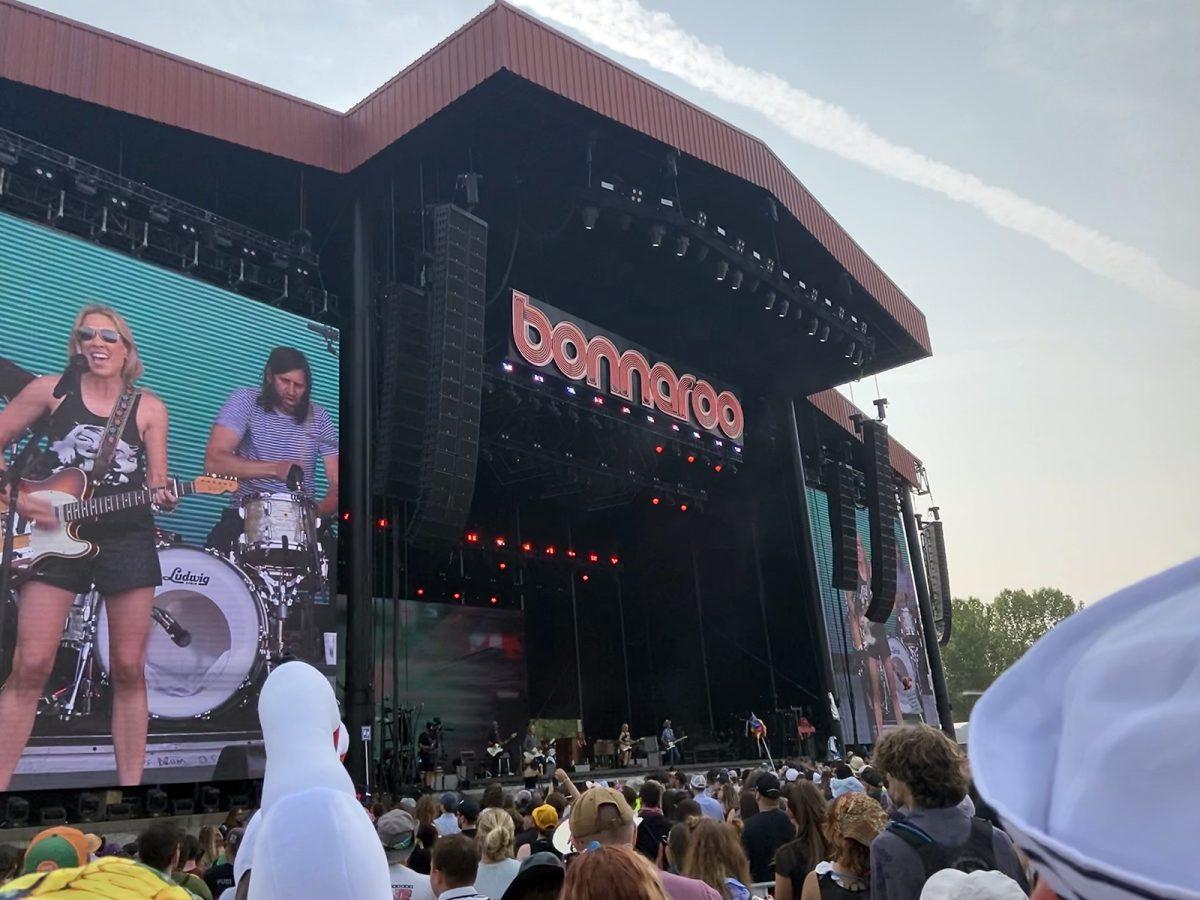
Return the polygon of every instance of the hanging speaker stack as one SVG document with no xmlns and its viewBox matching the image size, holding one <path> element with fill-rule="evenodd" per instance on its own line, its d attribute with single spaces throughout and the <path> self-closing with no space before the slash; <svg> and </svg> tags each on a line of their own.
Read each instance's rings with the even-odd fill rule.
<svg viewBox="0 0 1200 900">
<path fill-rule="evenodd" d="M 863 439 L 866 458 L 866 480 L 872 555 L 871 600 L 866 612 L 867 618 L 876 623 L 884 623 L 893 611 L 897 587 L 898 544 L 896 533 L 896 524 L 899 513 L 894 471 L 890 461 L 890 446 L 887 426 L 876 420 L 868 420 L 863 423 Z"/>
</svg>

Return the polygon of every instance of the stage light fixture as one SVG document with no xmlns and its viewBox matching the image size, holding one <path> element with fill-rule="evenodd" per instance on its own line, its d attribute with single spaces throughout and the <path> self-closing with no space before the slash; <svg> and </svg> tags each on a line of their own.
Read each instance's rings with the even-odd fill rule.
<svg viewBox="0 0 1200 900">
<path fill-rule="evenodd" d="M 778 317 L 781 318 L 786 318 L 789 308 L 789 301 L 785 298 L 779 302 Z"/>
<path fill-rule="evenodd" d="M 507 563 L 505 562 L 501 562 L 498 567 L 500 571 L 505 571 L 507 568 Z"/>
<path fill-rule="evenodd" d="M 855 341 L 850 341 L 846 350 L 845 355 L 845 359 L 852 359 L 854 356 L 857 349 L 857 345 Z"/>
<path fill-rule="evenodd" d="M 720 473 L 723 469 L 723 465 L 720 463 L 718 463 L 713 466 L 713 468 L 716 473 Z"/>
<path fill-rule="evenodd" d="M 377 528 L 382 529 L 386 529 L 388 526 L 388 519 L 382 517 L 376 520 L 376 524 Z"/>
<path fill-rule="evenodd" d="M 830 327 L 827 323 L 821 326 L 818 338 L 820 342 L 824 343 L 828 341 L 830 334 Z"/>
<path fill-rule="evenodd" d="M 622 406 L 621 409 L 621 413 L 624 415 L 630 415 L 631 411 L 630 407 Z"/>
<path fill-rule="evenodd" d="M 90 792 L 83 792 L 78 795 L 77 802 L 79 822 L 89 823 L 103 820 L 104 803 L 100 795 Z"/>
<path fill-rule="evenodd" d="M 730 279 L 730 284 L 731 290 L 736 291 L 741 287 L 744 276 L 742 270 L 734 270 L 734 271 Z"/>
<path fill-rule="evenodd" d="M 467 532 L 465 538 L 468 543 L 478 543 L 480 539 L 479 532 L 470 531 L 472 532 Z"/>
<path fill-rule="evenodd" d="M 611 565 L 615 566 L 619 564 L 619 557 L 614 555 L 610 557 L 610 561 Z"/>
<path fill-rule="evenodd" d="M 744 239 L 739 238 L 735 241 L 734 246 L 734 250 L 739 254 L 743 254 L 745 251 L 745 247 L 746 247 Z"/>
<path fill-rule="evenodd" d="M 545 551 L 546 555 L 552 556 L 556 554 L 556 548 L 552 545 L 546 547 Z"/>
<path fill-rule="evenodd" d="M 532 552 L 533 548 L 532 543 L 527 541 L 522 543 L 521 547 L 524 552 Z"/>
<path fill-rule="evenodd" d="M 660 224 L 654 224 L 649 228 L 651 246 L 655 248 L 660 247 L 665 237 L 665 227 Z"/>
<path fill-rule="evenodd" d="M 604 405 L 604 398 L 600 396 L 596 396 L 592 398 L 595 405 Z"/>
<path fill-rule="evenodd" d="M 582 207 L 581 214 L 585 230 L 593 230 L 596 224 L 599 216 L 599 211 L 597 207 L 589 205 Z"/>
<path fill-rule="evenodd" d="M 819 329 L 820 323 L 816 316 L 812 316 L 810 319 L 807 332 L 809 336 L 815 336 Z"/>
<path fill-rule="evenodd" d="M 148 817 L 160 817 L 168 814 L 169 804 L 169 799 L 167 794 L 159 788 L 151 788 L 146 792 L 145 803 L 145 812 Z"/>
<path fill-rule="evenodd" d="M 568 549 L 566 554 L 568 557 L 573 559 L 577 556 L 577 552 L 572 549 Z"/>
<path fill-rule="evenodd" d="M 493 606 L 494 605 L 498 604 L 498 597 L 494 595 L 490 597 L 490 602 Z"/>
<path fill-rule="evenodd" d="M 501 366 L 502 370 L 506 373 L 512 373 L 514 370 L 514 365 L 508 362 L 503 362 Z"/>
<path fill-rule="evenodd" d="M 98 192 L 98 183 L 95 178 L 82 174 L 77 174 L 74 180 L 75 189 L 81 194 L 85 196 L 94 197 Z"/>
<path fill-rule="evenodd" d="M 859 366 L 863 365 L 864 359 L 864 350 L 860 347 L 857 352 L 853 360 L 854 365 Z"/>
<path fill-rule="evenodd" d="M 686 235 L 678 235 L 675 241 L 675 253 L 677 257 L 684 257 L 688 250 L 690 243 L 690 238 Z"/>
<path fill-rule="evenodd" d="M 200 808 L 202 812 L 207 813 L 219 812 L 221 795 L 220 789 L 212 785 L 206 785 L 200 788 L 199 796 Z"/>
<path fill-rule="evenodd" d="M 35 174 L 39 177 L 52 181 L 54 178 L 54 173 L 47 169 L 44 169 L 40 166 L 35 168 Z"/>
<path fill-rule="evenodd" d="M 681 512 L 685 512 L 688 510 L 688 506 L 686 503 L 682 503 L 679 508 Z"/>
<path fill-rule="evenodd" d="M 656 454 L 662 455 L 665 449 L 663 445 L 656 445 L 654 449 Z"/>
<path fill-rule="evenodd" d="M 696 459 L 695 455 L 689 454 L 686 458 L 687 463 L 691 464 L 695 463 Z"/>
<path fill-rule="evenodd" d="M 651 501 L 652 505 L 656 505 L 654 506 L 660 505 L 661 501 L 659 497 L 653 497 Z"/>
<path fill-rule="evenodd" d="M 699 227 L 704 228 L 707 226 L 708 217 L 706 211 L 698 211 L 695 218 L 695 222 Z"/>
<path fill-rule="evenodd" d="M 451 597 L 455 600 L 461 600 L 462 596 L 461 592 L 454 592 Z"/>
<path fill-rule="evenodd" d="M 23 828 L 29 826 L 30 814 L 30 804 L 25 798 L 11 794 L 5 801 L 4 826 L 10 828 Z"/>
<path fill-rule="evenodd" d="M 9 141 L 0 142 L 0 166 L 10 167 L 18 165 L 19 160 L 18 151 L 15 145 L 11 144 Z"/>
<path fill-rule="evenodd" d="M 532 377 L 533 382 L 540 384 L 545 382 L 545 378 L 542 374 L 535 373 Z"/>
<path fill-rule="evenodd" d="M 577 389 L 573 386 L 566 386 L 566 394 L 573 396 L 577 394 Z"/>
<path fill-rule="evenodd" d="M 642 189 L 637 187 L 634 187 L 630 189 L 629 199 L 635 203 L 641 203 L 644 198 L 644 193 Z"/>
<path fill-rule="evenodd" d="M 767 310 L 771 310 L 776 302 L 776 292 L 773 290 L 768 290 L 765 295 L 764 302 L 764 308 Z"/>
<path fill-rule="evenodd" d="M 351 517 L 350 512 L 343 512 L 341 517 L 343 522 L 349 522 Z"/>
<path fill-rule="evenodd" d="M 589 553 L 588 558 L 589 563 L 595 563 L 599 561 L 599 556 L 595 553 Z"/>
<path fill-rule="evenodd" d="M 586 583 L 590 580 L 590 576 L 586 573 L 585 573 L 581 576 L 581 580 Z"/>
<path fill-rule="evenodd" d="M 425 589 L 423 588 L 418 588 L 416 591 L 416 595 L 419 597 L 423 597 L 425 594 Z"/>
<path fill-rule="evenodd" d="M 729 265 L 727 261 L 723 260 L 719 260 L 716 267 L 716 281 L 724 281 L 729 271 Z"/>
</svg>

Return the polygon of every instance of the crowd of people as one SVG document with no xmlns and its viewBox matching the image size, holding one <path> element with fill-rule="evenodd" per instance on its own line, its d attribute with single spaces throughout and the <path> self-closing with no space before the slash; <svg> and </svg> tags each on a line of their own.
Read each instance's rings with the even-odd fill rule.
<svg viewBox="0 0 1200 900">
<path fill-rule="evenodd" d="M 779 900 L 814 900 L 851 894 L 860 899 L 917 900 L 928 877 L 940 868 L 994 870 L 1007 877 L 1008 897 L 1026 896 L 1029 876 L 1006 836 L 970 798 L 964 757 L 958 747 L 936 729 L 923 726 L 897 729 L 880 740 L 871 757 L 849 753 L 845 759 L 823 764 L 804 758 L 769 769 L 689 771 L 674 769 L 610 785 L 604 782 L 577 784 L 560 768 L 548 790 L 506 790 L 498 781 L 485 785 L 479 799 L 454 792 L 372 800 L 364 812 L 371 821 L 386 859 L 392 900 L 536 900 L 628 897 L 679 900 L 737 900 L 770 895 Z M 232 900 L 252 893 L 238 890 L 239 877 L 251 868 L 238 865 L 238 851 L 246 832 L 244 816 L 235 811 L 223 825 L 187 835 L 169 821 L 155 823 L 130 845 L 113 847 L 71 828 L 47 828 L 10 867 L 23 876 L 0 892 L 31 884 L 47 873 L 109 860 L 101 875 L 136 868 L 149 886 L 161 881 L 160 893 L 145 896 Z"/>
</svg>

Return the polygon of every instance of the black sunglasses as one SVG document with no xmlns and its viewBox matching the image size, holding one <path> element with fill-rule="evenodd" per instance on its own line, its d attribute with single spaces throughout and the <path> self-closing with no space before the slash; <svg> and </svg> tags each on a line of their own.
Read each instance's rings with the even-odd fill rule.
<svg viewBox="0 0 1200 900">
<path fill-rule="evenodd" d="M 85 326 L 76 329 L 76 338 L 81 344 L 93 340 L 98 334 L 105 343 L 113 344 L 118 343 L 122 338 L 116 330 L 108 328 L 102 328 L 98 329 Z"/>
</svg>

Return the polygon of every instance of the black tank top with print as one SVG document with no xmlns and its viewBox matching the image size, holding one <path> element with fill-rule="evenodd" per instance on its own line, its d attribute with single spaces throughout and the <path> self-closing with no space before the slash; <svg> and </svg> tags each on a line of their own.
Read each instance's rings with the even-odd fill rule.
<svg viewBox="0 0 1200 900">
<path fill-rule="evenodd" d="M 79 468 L 87 474 L 93 489 L 93 496 L 104 496 L 143 489 L 146 484 L 146 449 L 136 423 L 141 396 L 136 397 L 106 472 L 93 472 L 93 464 L 99 451 L 108 417 L 97 416 L 88 409 L 78 392 L 65 398 L 52 415 L 47 434 L 47 443 L 37 465 L 38 477 L 45 477 L 70 467 Z M 105 514 L 102 520 L 83 524 L 84 533 L 99 527 L 126 529 L 137 527 L 153 527 L 153 517 L 147 506 L 139 509 L 120 510 Z"/>
</svg>

